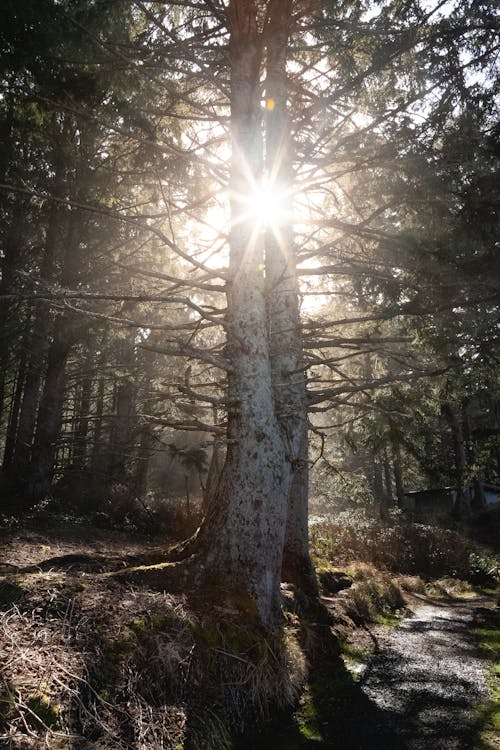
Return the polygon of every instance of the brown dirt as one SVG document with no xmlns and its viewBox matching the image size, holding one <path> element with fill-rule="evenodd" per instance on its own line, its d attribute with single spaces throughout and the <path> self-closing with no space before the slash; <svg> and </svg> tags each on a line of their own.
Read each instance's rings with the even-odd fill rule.
<svg viewBox="0 0 500 750">
<path fill-rule="evenodd" d="M 88 557 L 111 557 L 126 564 L 130 557 L 145 557 L 148 553 L 160 556 L 169 541 L 162 538 L 94 528 L 71 529 L 63 528 L 56 528 L 42 531 L 28 529 L 0 531 L 0 566 L 8 566 L 23 567 L 37 564 L 50 558 L 60 557 L 68 555 L 76 555 Z"/>
</svg>

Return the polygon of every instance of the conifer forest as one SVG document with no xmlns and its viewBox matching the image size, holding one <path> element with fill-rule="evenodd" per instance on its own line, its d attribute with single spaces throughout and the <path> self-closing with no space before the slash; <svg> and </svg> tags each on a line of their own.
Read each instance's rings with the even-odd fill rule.
<svg viewBox="0 0 500 750">
<path fill-rule="evenodd" d="M 9 750 L 296 750 L 315 747 L 336 750 L 496 750 L 500 734 L 499 642 L 500 545 L 500 14 L 495 2 L 462 0 L 3 0 L 0 31 L 0 747 Z M 443 652 L 429 668 L 406 661 L 431 648 L 420 631 L 442 627 L 452 621 L 458 632 L 443 630 Z M 406 682 L 413 671 L 436 669 L 446 663 L 441 694 Z M 398 652 L 404 667 L 396 678 L 388 654 Z M 412 694 L 405 714 L 400 696 Z M 419 717 L 419 700 L 432 719 Z"/>
</svg>

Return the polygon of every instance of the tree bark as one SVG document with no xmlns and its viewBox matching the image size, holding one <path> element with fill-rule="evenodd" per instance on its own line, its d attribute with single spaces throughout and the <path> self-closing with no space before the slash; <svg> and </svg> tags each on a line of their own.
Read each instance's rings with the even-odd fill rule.
<svg viewBox="0 0 500 750">
<path fill-rule="evenodd" d="M 40 302 L 35 307 L 33 328 L 30 345 L 30 353 L 25 382 L 16 440 L 10 472 L 15 483 L 26 476 L 31 457 L 31 451 L 35 430 L 38 404 L 46 353 L 48 347 L 49 329 L 51 322 L 50 309 L 48 303 Z M 42 272 L 43 283 L 50 284 L 53 280 L 58 230 L 59 208 L 54 204 L 51 208 L 46 238 L 44 262 Z"/>
<path fill-rule="evenodd" d="M 136 388 L 132 379 L 127 376 L 117 384 L 115 400 L 115 413 L 111 441 L 109 474 L 111 479 L 117 482 L 124 482 L 129 474 L 129 468 L 131 464 L 131 456 L 134 433 L 136 425 L 134 419 L 136 412 Z"/>
<path fill-rule="evenodd" d="M 134 492 L 137 497 L 142 498 L 146 497 L 148 485 L 147 483 L 148 477 L 148 473 L 154 440 L 153 430 L 151 424 L 143 424 L 141 431 L 141 436 L 139 446 L 139 450 L 135 468 L 134 485 Z"/>
<path fill-rule="evenodd" d="M 9 351 L 12 347 L 12 339 L 16 337 L 16 332 L 10 330 L 10 325 L 14 317 L 14 304 L 12 300 L 2 297 L 11 293 L 16 270 L 19 266 L 25 228 L 24 224 L 26 208 L 22 199 L 18 197 L 13 207 L 10 223 L 3 245 L 4 256 L 2 260 L 0 276 L 0 361 L 3 365 L 0 369 L 0 425 L 3 419 L 5 402 L 5 385 L 8 368 Z"/>
<path fill-rule="evenodd" d="M 91 471 L 94 477 L 99 476 L 103 481 L 105 473 L 104 470 L 105 463 L 102 456 L 103 446 L 103 416 L 104 410 L 105 380 L 102 374 L 98 382 L 96 400 L 96 409 L 93 433 L 92 436 L 91 467 Z"/>
<path fill-rule="evenodd" d="M 231 129 L 232 133 L 230 262 L 227 295 L 227 353 L 231 366 L 228 376 L 228 449 L 217 496 L 200 530 L 204 569 L 213 583 L 223 586 L 237 595 L 240 608 L 245 600 L 248 610 L 264 627 L 270 628 L 281 619 L 280 583 L 290 472 L 285 457 L 285 450 L 275 408 L 269 350 L 265 286 L 262 269 L 263 257 L 263 239 L 255 230 L 253 217 L 248 216 L 248 197 L 261 175 L 261 134 L 259 80 L 261 65 L 261 42 L 257 22 L 257 3 L 252 0 L 231 0 L 228 10 L 230 32 L 231 84 Z"/>
<path fill-rule="evenodd" d="M 394 472 L 394 476 L 398 505 L 399 509 L 404 507 L 405 491 L 403 473 L 401 458 L 401 450 L 397 440 L 394 439 L 392 443 L 393 462 Z"/>
<path fill-rule="evenodd" d="M 455 478 L 457 497 L 455 508 L 455 512 L 459 515 L 466 514 L 471 510 L 465 496 L 465 482 L 467 461 L 462 419 L 460 415 L 451 403 L 444 403 L 442 406 L 442 411 L 446 418 L 451 430 L 454 450 L 455 468 Z"/>
<path fill-rule="evenodd" d="M 9 475 L 14 485 L 22 482 L 26 476 L 31 457 L 31 450 L 35 432 L 37 411 L 43 371 L 47 350 L 51 317 L 49 305 L 40 301 L 34 308 L 34 320 L 30 346 L 30 352 L 15 444 Z M 60 236 L 61 210 L 57 202 L 52 202 L 48 215 L 42 264 L 40 275 L 41 284 L 49 287 L 53 283 L 56 272 L 57 255 Z M 58 142 L 54 156 L 54 177 L 52 191 L 55 196 L 61 195 L 65 170 L 63 144 Z"/>
<path fill-rule="evenodd" d="M 290 124 L 287 109 L 288 84 L 286 71 L 287 51 L 291 20 L 292 0 L 270 0 L 266 33 L 266 176 L 269 188 L 278 198 L 277 212 L 266 234 L 266 280 L 270 334 L 270 350 L 274 395 L 280 427 L 286 450 L 286 456 L 292 475 L 288 504 L 282 577 L 310 593 L 317 592 L 316 580 L 309 556 L 308 525 L 308 420 L 305 376 L 299 305 L 299 291 L 292 223 L 292 188 L 293 184 Z"/>
<path fill-rule="evenodd" d="M 26 375 L 26 371 L 28 351 L 27 343 L 29 339 L 30 335 L 31 322 L 28 314 L 28 319 L 25 333 L 21 345 L 22 347 L 17 372 L 13 397 L 10 410 L 5 442 L 2 468 L 7 474 L 10 468 L 15 445 L 20 410 Z"/>
<path fill-rule="evenodd" d="M 78 472 L 83 472 L 86 467 L 89 424 L 89 417 L 91 403 L 94 371 L 94 351 L 92 347 L 87 355 L 85 362 L 85 371 L 82 378 L 80 397 L 78 407 L 78 413 L 76 419 L 76 427 L 73 439 L 73 468 Z"/>
<path fill-rule="evenodd" d="M 225 447 L 219 439 L 214 439 L 212 447 L 212 453 L 208 470 L 206 482 L 203 494 L 203 514 L 207 515 L 211 506 L 216 498 L 224 464 L 225 458 Z"/>
<path fill-rule="evenodd" d="M 57 444 L 61 428 L 64 402 L 66 379 L 66 364 L 72 343 L 64 329 L 64 320 L 57 330 L 49 351 L 46 377 L 37 417 L 37 428 L 33 448 L 25 499 L 26 505 L 35 505 L 45 498 L 50 489 L 54 473 Z"/>
</svg>

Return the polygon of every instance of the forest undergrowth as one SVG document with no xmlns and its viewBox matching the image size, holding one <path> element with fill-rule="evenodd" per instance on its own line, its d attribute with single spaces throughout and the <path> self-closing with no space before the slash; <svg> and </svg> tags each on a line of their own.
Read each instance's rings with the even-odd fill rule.
<svg viewBox="0 0 500 750">
<path fill-rule="evenodd" d="M 48 747 L 55 750 L 157 750 L 217 750 L 265 746 L 264 735 L 254 733 L 274 719 L 288 716 L 288 748 L 301 747 L 324 736 L 325 714 L 349 698 L 366 655 L 373 649 L 371 627 L 390 624 L 404 609 L 408 594 L 443 596 L 472 596 L 476 586 L 497 586 L 498 560 L 493 550 L 477 544 L 461 532 L 398 520 L 390 522 L 343 516 L 314 524 L 310 536 L 322 594 L 322 607 L 312 607 L 288 585 L 283 584 L 284 627 L 276 633 L 264 633 L 230 601 L 207 602 L 202 591 L 172 592 L 142 588 L 112 574 L 136 562 L 160 560 L 166 549 L 165 536 L 142 536 L 135 532 L 72 526 L 44 529 L 40 522 L 1 530 L 3 553 L 0 568 L 0 745 L 10 750 Z"/>
</svg>

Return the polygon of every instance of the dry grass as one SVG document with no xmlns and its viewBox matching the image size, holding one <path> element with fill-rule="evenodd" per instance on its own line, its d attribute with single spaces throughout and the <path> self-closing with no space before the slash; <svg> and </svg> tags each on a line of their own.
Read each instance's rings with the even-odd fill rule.
<svg viewBox="0 0 500 750">
<path fill-rule="evenodd" d="M 56 579 L 52 573 L 29 580 L 25 598 L 0 614 L 0 692 L 2 701 L 0 739 L 2 747 L 21 748 L 28 742 L 34 747 L 77 747 L 85 740 L 92 747 L 115 750 L 175 747 L 183 738 L 186 721 L 185 710 L 180 700 L 168 700 L 163 679 L 174 685 L 173 673 L 183 661 L 178 656 L 183 644 L 188 653 L 190 645 L 183 637 L 188 630 L 180 625 L 170 638 L 158 636 L 154 644 L 142 642 L 125 623 L 132 613 L 144 607 L 178 612 L 178 605 L 164 596 L 151 594 L 141 597 L 131 592 L 120 592 L 94 584 L 79 592 Z M 147 663 L 153 667 L 157 677 L 161 672 L 162 682 L 146 682 L 142 661 L 149 647 Z"/>
<path fill-rule="evenodd" d="M 56 563 L 51 571 L 5 574 L 0 580 L 0 747 L 9 750 L 48 748 L 54 750 L 154 750 L 224 750 L 230 746 L 232 736 L 268 718 L 276 710 L 287 709 L 296 702 L 306 678 L 307 667 L 292 619 L 285 631 L 265 638 L 260 631 L 240 623 L 225 608 L 208 610 L 199 595 L 195 599 L 133 587 L 101 575 L 72 567 L 65 571 L 57 570 Z M 34 545 L 24 542 L 25 550 L 15 549 L 25 565 L 40 558 L 40 538 Z M 65 543 L 64 554 L 74 551 Z M 44 550 L 51 558 L 53 549 Z"/>
<path fill-rule="evenodd" d="M 470 559 L 473 549 L 470 540 L 454 531 L 436 526 L 413 523 L 398 517 L 388 523 L 359 512 L 348 514 L 340 514 L 335 518 L 322 520 L 311 528 L 312 547 L 315 558 L 320 565 L 325 560 L 334 565 L 345 567 L 354 562 L 365 562 L 378 568 L 390 570 L 395 574 L 416 575 L 428 579 L 449 576 L 464 578 L 470 573 Z"/>
</svg>

